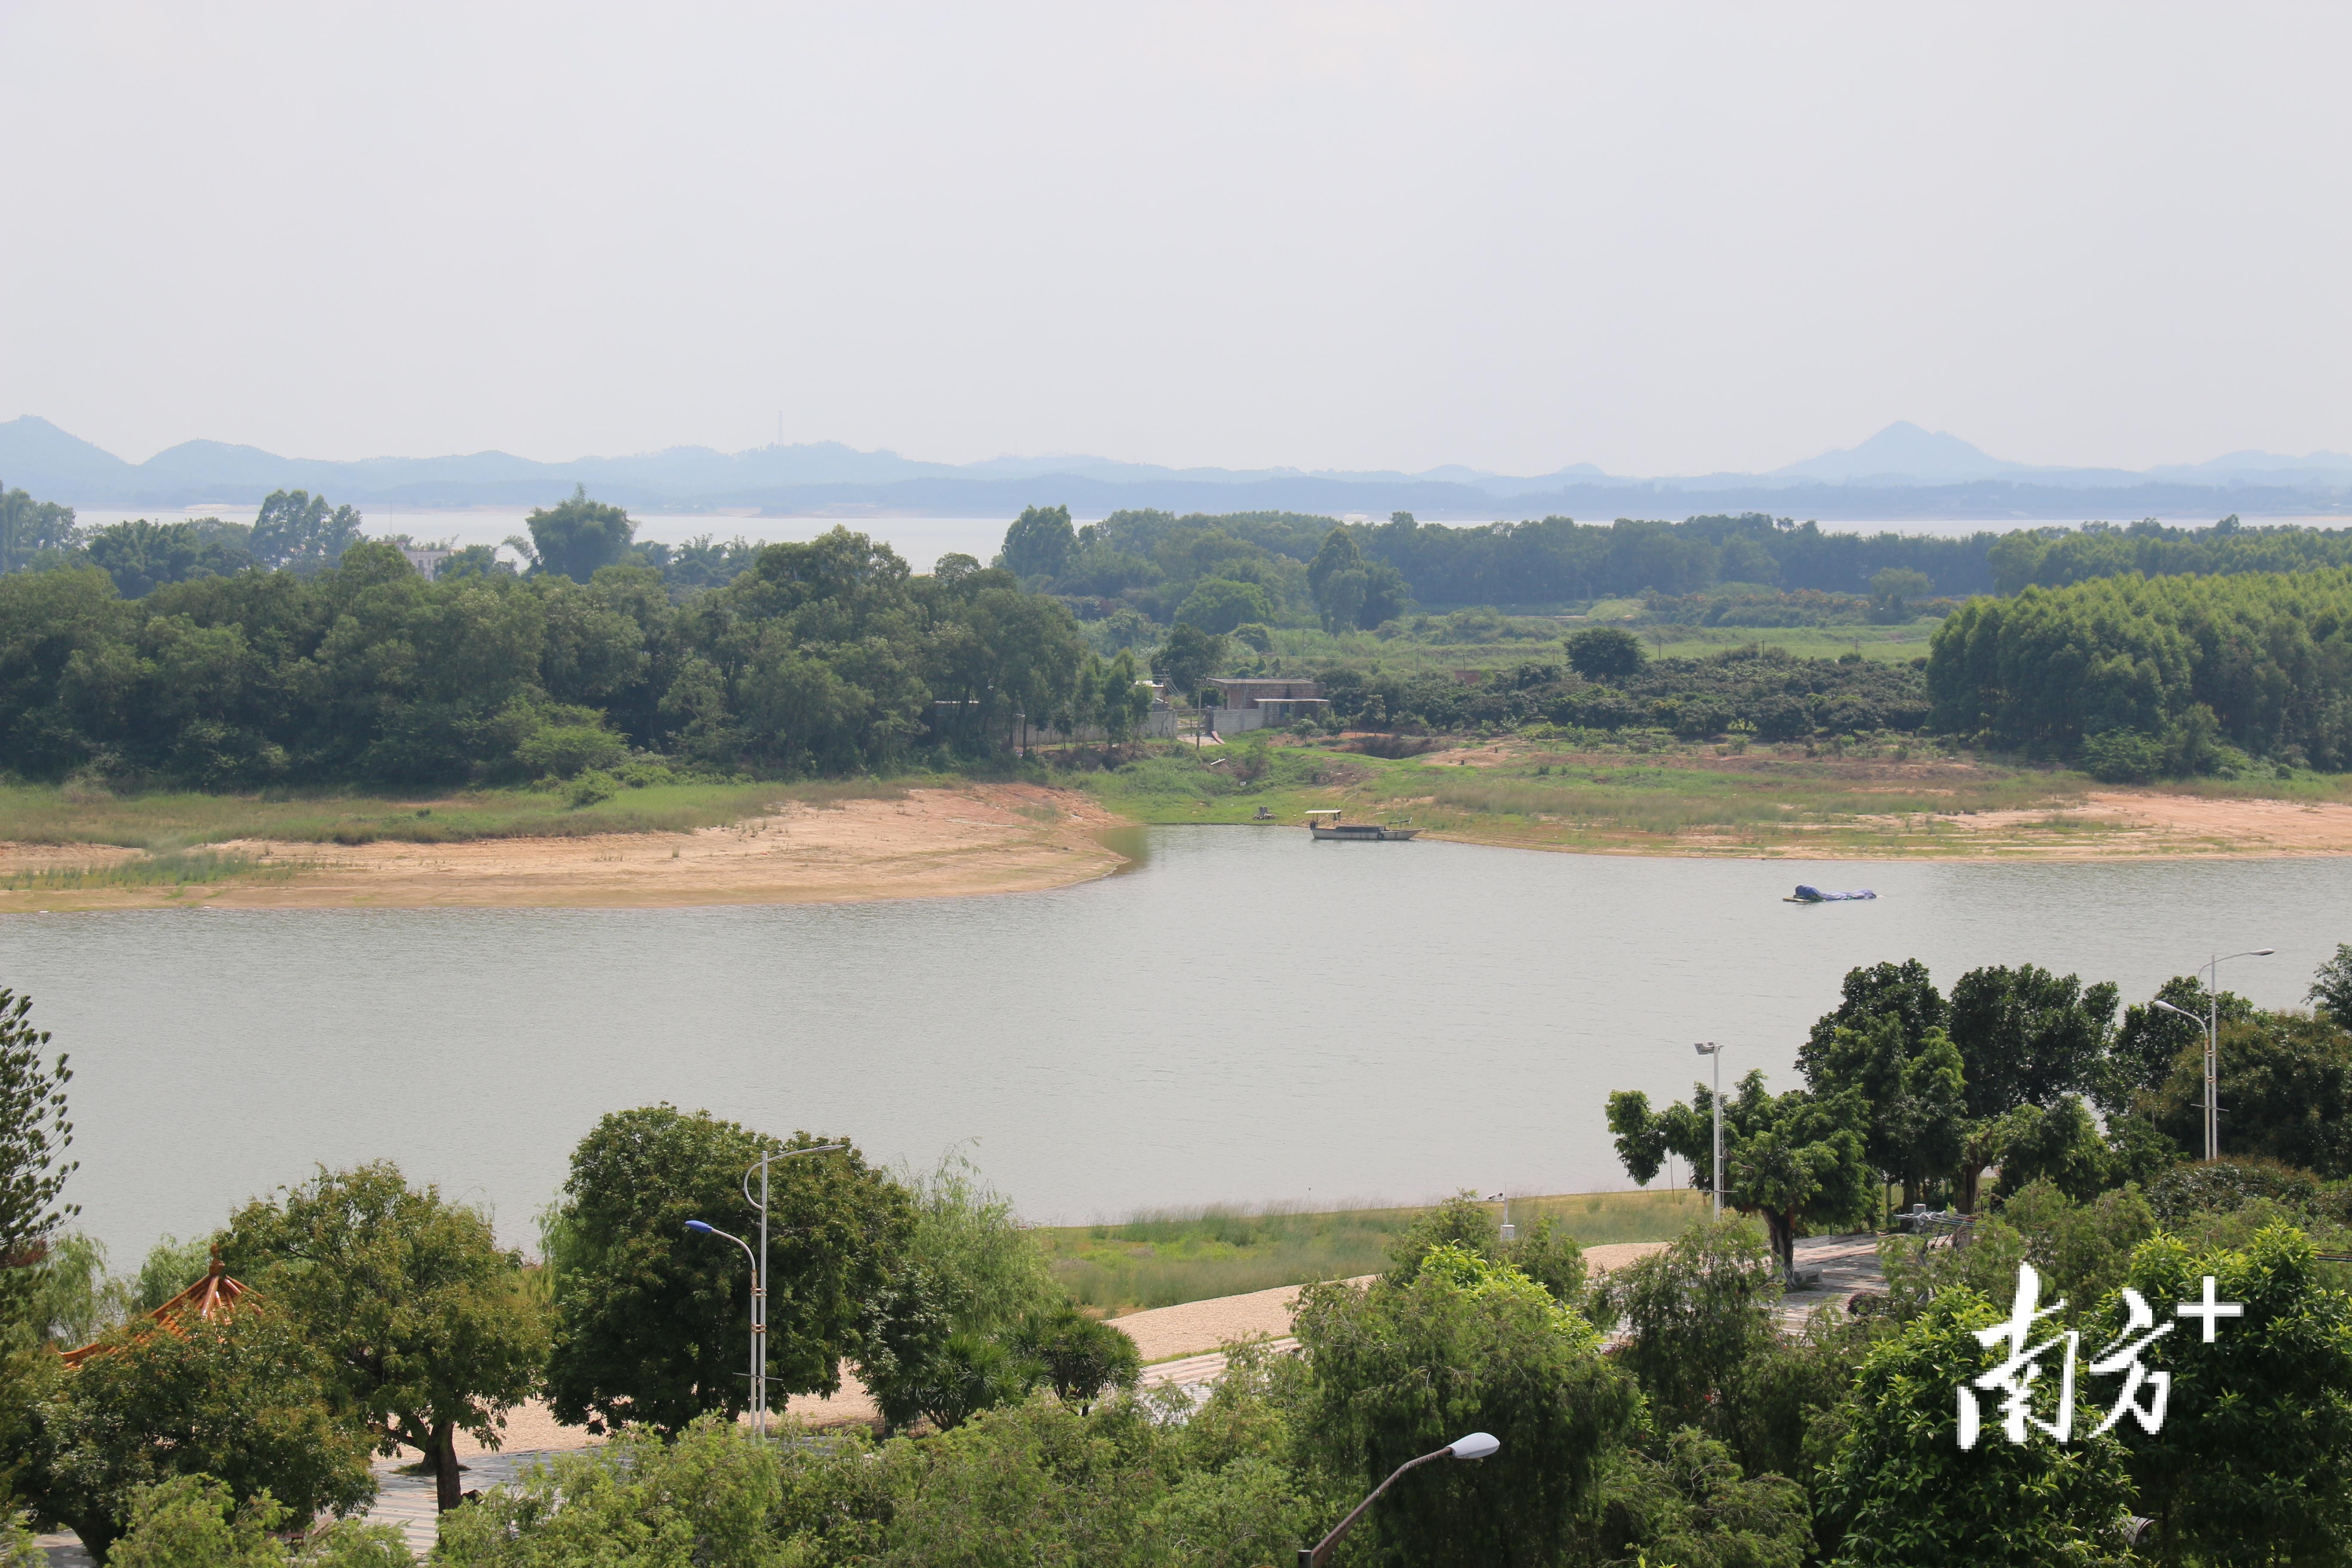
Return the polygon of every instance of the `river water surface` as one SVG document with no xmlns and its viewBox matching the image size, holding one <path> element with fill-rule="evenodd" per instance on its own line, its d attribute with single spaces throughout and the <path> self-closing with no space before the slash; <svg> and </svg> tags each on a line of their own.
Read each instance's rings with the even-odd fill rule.
<svg viewBox="0 0 2352 1568">
<path fill-rule="evenodd" d="M 2352 932 L 2352 861 L 2322 859 L 2042 865 L 1842 864 L 1578 857 L 1446 844 L 1315 845 L 1294 827 L 1150 829 L 1133 870 L 1050 894 L 861 905 L 642 910 L 179 911 L 0 917 L 0 983 L 34 994 L 37 1018 L 71 1055 L 81 1223 L 128 1265 L 160 1234 L 206 1231 L 242 1199 L 330 1166 L 383 1156 L 491 1208 L 509 1240 L 527 1245 L 575 1142 L 604 1110 L 664 1100 L 776 1130 L 847 1134 L 877 1160 L 927 1163 L 959 1142 L 1033 1219 L 1074 1221 L 1206 1202 L 1422 1200 L 1462 1187 L 1558 1192 L 1625 1185 L 1602 1122 L 1609 1090 L 1689 1091 L 1696 1038 L 1725 1043 L 1727 1075 L 1762 1067 L 1784 1089 L 1798 1045 L 1853 964 L 1918 956 L 1944 986 L 1970 966 L 2029 962 L 2120 984 L 2130 1001 L 2213 952 L 2273 945 L 2279 955 L 2226 965 L 2224 983 L 2269 1006 L 2298 1003 L 2314 968 Z M 1877 889 L 1877 902 L 1804 908 L 1780 902 L 1796 881 Z"/>
</svg>

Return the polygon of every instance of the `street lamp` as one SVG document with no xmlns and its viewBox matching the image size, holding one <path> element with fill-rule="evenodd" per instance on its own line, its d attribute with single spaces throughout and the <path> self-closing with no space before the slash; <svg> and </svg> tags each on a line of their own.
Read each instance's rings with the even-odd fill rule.
<svg viewBox="0 0 2352 1568">
<path fill-rule="evenodd" d="M 745 1198 L 759 1211 L 760 1237 L 756 1265 L 753 1333 L 754 1345 L 752 1378 L 750 1395 L 755 1436 L 765 1436 L 767 1411 L 766 1363 L 769 1238 L 769 1167 L 772 1160 L 841 1151 L 850 1147 L 846 1142 L 835 1142 L 785 1151 L 780 1154 L 766 1151 L 744 1173 L 742 1184 Z M 751 1173 L 755 1169 L 760 1173 L 760 1193 L 754 1199 L 750 1187 Z"/>
<path fill-rule="evenodd" d="M 1297 1568 L 1320 1568 L 1349 1529 L 1398 1479 L 1411 1470 L 1437 1459 L 1449 1458 L 1465 1460 L 1483 1460 L 1499 1450 L 1499 1440 L 1485 1432 L 1474 1432 L 1448 1446 L 1404 1463 L 1389 1476 L 1315 1547 L 1298 1549 Z"/>
<path fill-rule="evenodd" d="M 734 1242 L 744 1250 L 751 1264 L 752 1296 L 750 1319 L 751 1327 L 751 1385 L 759 1386 L 762 1347 L 761 1299 L 761 1280 L 758 1259 L 752 1256 L 751 1247 L 743 1238 L 723 1231 L 703 1221 L 690 1219 L 685 1222 L 685 1227 L 689 1233 L 720 1237 Z"/>
<path fill-rule="evenodd" d="M 2215 956 L 2204 969 L 2208 976 L 2209 1014 L 2204 1019 L 2159 999 L 2153 999 L 2155 1006 L 2205 1024 L 2207 1031 L 2204 1109 L 2205 1159 L 2210 1162 L 2218 1159 L 2217 1079 L 2218 1035 L 2218 963 L 2242 956 L 2271 956 L 2276 950 L 2266 948 Z"/>
<path fill-rule="evenodd" d="M 1695 1043 L 1694 1049 L 1699 1055 L 1714 1059 L 1714 1089 L 1712 1097 L 1713 1121 L 1713 1218 L 1719 1223 L 1721 1216 L 1723 1173 L 1722 1125 L 1720 1082 L 1720 1058 L 1722 1047 L 1713 1042 Z"/>
</svg>

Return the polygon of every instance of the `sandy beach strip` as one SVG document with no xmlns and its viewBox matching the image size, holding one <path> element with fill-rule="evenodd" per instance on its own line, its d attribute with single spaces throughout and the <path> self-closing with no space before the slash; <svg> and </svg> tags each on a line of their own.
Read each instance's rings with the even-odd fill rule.
<svg viewBox="0 0 2352 1568">
<path fill-rule="evenodd" d="M 499 838 L 436 845 L 384 840 L 355 846 L 252 839 L 218 844 L 217 850 L 296 868 L 285 879 L 171 887 L 0 889 L 0 911 L 148 908 L 685 907 L 700 905 L 851 902 L 1042 890 L 1102 877 L 1124 863 L 1099 835 L 1123 823 L 1083 792 L 1002 784 L 910 790 L 901 798 L 788 805 L 774 813 L 695 832 Z M 0 877 L 111 864 L 137 854 L 100 847 L 0 844 Z"/>
</svg>

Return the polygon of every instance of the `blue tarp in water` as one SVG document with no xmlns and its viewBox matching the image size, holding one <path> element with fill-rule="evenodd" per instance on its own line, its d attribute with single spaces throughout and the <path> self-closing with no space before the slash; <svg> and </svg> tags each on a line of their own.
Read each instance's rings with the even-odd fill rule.
<svg viewBox="0 0 2352 1568">
<path fill-rule="evenodd" d="M 1842 901 L 1875 900 L 1874 892 L 1868 889 L 1825 892 L 1811 886 L 1801 884 L 1795 889 L 1795 898 L 1803 901 Z"/>
</svg>

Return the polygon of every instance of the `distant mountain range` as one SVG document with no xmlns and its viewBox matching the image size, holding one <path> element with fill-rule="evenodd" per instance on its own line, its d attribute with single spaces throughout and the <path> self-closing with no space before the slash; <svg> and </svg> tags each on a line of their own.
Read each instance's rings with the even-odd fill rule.
<svg viewBox="0 0 2352 1568">
<path fill-rule="evenodd" d="M 1066 504 L 1084 517 L 1128 507 L 1216 511 L 1271 510 L 1381 516 L 1400 509 L 1433 521 L 1566 514 L 1586 519 L 1756 510 L 1817 519 L 2063 519 L 2352 513 L 2352 458 L 2326 451 L 2298 458 L 2252 451 L 2141 471 L 2038 467 L 1996 458 L 1959 437 L 1898 421 L 1860 444 L 1765 473 L 1632 479 L 1581 463 L 1537 477 L 1510 477 L 1451 465 L 1423 472 L 1161 468 L 1080 455 L 997 458 L 964 465 L 929 463 L 833 443 L 770 446 L 730 454 L 699 447 L 549 464 L 493 451 L 455 457 L 338 461 L 282 458 L 251 447 L 191 440 L 133 465 L 32 415 L 0 424 L 0 484 L 89 509 L 253 504 L 274 489 L 306 489 L 338 500 L 418 509 L 549 504 L 577 485 L 639 511 L 715 512 L 754 509 L 773 515 L 1007 516 L 1027 504 Z"/>
</svg>

